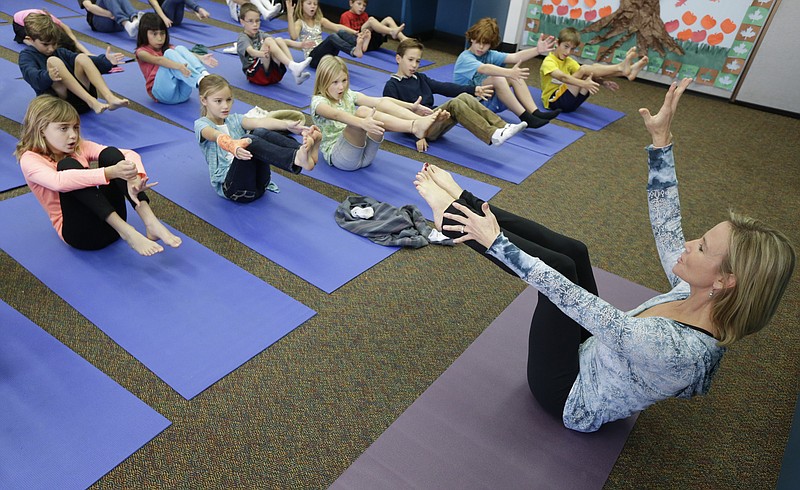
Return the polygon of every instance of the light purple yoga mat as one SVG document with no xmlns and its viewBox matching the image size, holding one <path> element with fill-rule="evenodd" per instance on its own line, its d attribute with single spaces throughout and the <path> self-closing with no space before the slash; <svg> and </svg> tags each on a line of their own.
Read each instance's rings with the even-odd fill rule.
<svg viewBox="0 0 800 490">
<path fill-rule="evenodd" d="M 0 192 L 25 185 L 25 181 L 18 163 L 13 155 L 16 145 L 18 141 L 18 137 L 13 136 L 0 130 L 0 155 L 3 155 L 0 159 Z"/>
<path fill-rule="evenodd" d="M 15 13 L 21 10 L 36 9 L 44 9 L 61 20 L 64 17 L 71 17 L 81 15 L 78 11 L 77 0 L 70 2 L 70 6 L 62 5 L 57 2 L 55 4 L 39 0 L 3 0 L 0 4 L 0 11 L 13 17 Z M 69 7 L 74 6 L 74 9 Z"/>
<path fill-rule="evenodd" d="M 152 145 L 178 140 L 185 137 L 185 130 L 171 124 L 152 118 L 128 108 L 121 108 L 115 111 L 107 111 L 98 115 L 91 112 L 81 115 L 81 134 L 82 138 L 110 146 L 116 146 L 122 148 L 137 149 Z M 0 75 L 0 93 L 14 93 L 15 97 L 7 98 L 0 106 L 0 115 L 21 123 L 28 105 L 35 96 L 33 89 L 22 79 L 12 78 Z M 0 73 L 8 74 L 12 69 L 19 73 L 17 65 L 0 58 Z M 103 78 L 115 92 L 113 73 Z M 139 68 L 134 65 L 125 64 L 126 71 Z"/>
<path fill-rule="evenodd" d="M 146 162 L 160 155 L 159 163 L 150 164 L 149 172 L 160 180 L 159 193 L 286 269 L 326 292 L 330 293 L 398 250 L 394 247 L 383 247 L 339 227 L 334 220 L 334 212 L 339 203 L 274 172 L 271 179 L 280 187 L 280 193 L 267 192 L 265 196 L 251 204 L 238 204 L 218 196 L 211 186 L 206 162 L 196 142 L 191 141 L 186 143 L 160 146 L 145 150 L 142 154 Z"/>
<path fill-rule="evenodd" d="M 592 130 L 598 130 L 619 119 L 624 117 L 624 113 L 608 108 L 586 102 L 580 106 L 578 110 L 570 113 L 563 113 L 559 115 L 557 119 L 566 122 Z M 440 66 L 424 72 L 427 75 L 435 79 L 445 81 L 453 81 L 453 70 L 454 64 Z M 532 97 L 537 106 L 542 110 L 541 97 L 541 89 L 529 86 Z M 514 114 L 509 111 L 505 111 L 499 114 L 503 119 L 511 121 L 518 119 Z M 513 142 L 513 144 L 521 144 L 518 142 Z M 437 105 L 441 103 L 437 101 Z"/>
<path fill-rule="evenodd" d="M 635 417 L 605 425 L 597 433 L 585 434 L 566 429 L 561 422 L 546 414 L 533 399 L 526 380 L 527 345 L 530 322 L 537 299 L 537 291 L 528 287 L 468 348 L 334 483 L 330 489 L 458 488 L 463 489 L 547 488 L 560 489 L 597 489 L 603 486 L 635 422 Z M 634 307 L 658 293 L 598 269 L 594 269 L 601 296 L 624 310 Z"/>
<path fill-rule="evenodd" d="M 10 22 L 4 25 L 0 25 L 0 46 L 7 48 L 18 53 L 27 46 L 25 44 L 15 43 L 14 38 L 13 25 Z M 16 77 L 21 77 L 20 71 L 17 67 L 14 71 L 4 71 L 1 76 L 4 78 L 13 76 Z"/>
<path fill-rule="evenodd" d="M 118 384 L 4 302 L 0 301 L 0 370 L 2 377 L 0 384 L 0 454 L 2 458 L 0 469 L 0 488 L 9 489 L 35 488 L 48 489 L 87 488 L 169 426 L 170 422 Z"/>
<path fill-rule="evenodd" d="M 314 315 L 313 311 L 182 234 L 183 244 L 177 249 L 166 247 L 165 251 L 150 257 L 139 256 L 122 239 L 99 251 L 81 251 L 71 248 L 60 240 L 34 196 L 30 193 L 0 202 L 0 221 L 5 231 L 0 238 L 1 248 L 182 396 L 191 399 Z M 162 177 L 159 165 L 150 165 L 149 172 L 155 182 Z M 138 227 L 142 221 L 130 210 L 129 222 Z M 155 157 L 144 161 L 153 164 Z"/>
<path fill-rule="evenodd" d="M 317 167 L 309 176 L 355 193 L 373 198 L 399 207 L 410 204 L 417 206 L 424 216 L 429 220 L 433 220 L 432 211 L 413 185 L 417 173 L 422 167 L 425 155 L 421 155 L 419 161 L 380 149 L 378 154 L 370 166 L 354 171 L 345 171 L 328 165 L 322 156 Z M 499 192 L 501 188 L 452 172 L 453 179 L 462 187 L 487 200 Z"/>
<path fill-rule="evenodd" d="M 235 20 L 231 17 L 228 5 L 223 1 L 221 2 L 209 0 L 203 0 L 198 3 L 209 12 L 214 20 L 225 22 L 235 26 L 241 30 L 241 25 L 238 20 Z M 260 30 L 267 32 L 282 30 L 288 28 L 288 22 L 282 18 L 276 18 L 269 21 L 261 20 Z M 232 43 L 236 40 L 237 33 L 235 33 Z"/>
</svg>

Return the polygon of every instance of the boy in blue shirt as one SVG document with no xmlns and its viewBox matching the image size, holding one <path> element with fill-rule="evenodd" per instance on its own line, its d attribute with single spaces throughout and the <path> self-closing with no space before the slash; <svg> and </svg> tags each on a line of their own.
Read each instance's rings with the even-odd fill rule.
<svg viewBox="0 0 800 490">
<path fill-rule="evenodd" d="M 500 43 L 499 28 L 495 19 L 483 17 L 465 33 L 470 47 L 458 56 L 454 69 L 454 82 L 460 84 L 491 85 L 495 95 L 482 103 L 495 113 L 509 109 L 531 128 L 538 128 L 557 116 L 560 110 L 546 113 L 538 110 L 533 98 L 525 81 L 529 75 L 529 69 L 520 67 L 521 63 L 541 54 L 546 54 L 554 49 L 555 39 L 551 36 L 546 38 L 543 34 L 535 47 L 509 54 L 494 50 Z M 509 68 L 505 68 L 506 64 L 514 64 Z"/>
</svg>

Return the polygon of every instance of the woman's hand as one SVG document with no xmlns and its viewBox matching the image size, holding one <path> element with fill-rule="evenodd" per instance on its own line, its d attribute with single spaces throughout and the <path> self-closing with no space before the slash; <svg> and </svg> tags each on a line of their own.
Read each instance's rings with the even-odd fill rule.
<svg viewBox="0 0 800 490">
<path fill-rule="evenodd" d="M 657 114 L 651 115 L 650 111 L 646 108 L 640 108 L 639 113 L 643 117 L 645 126 L 652 137 L 653 146 L 658 147 L 663 147 L 668 145 L 672 142 L 671 125 L 672 119 L 676 111 L 679 100 L 686 89 L 693 80 L 692 78 L 685 78 L 678 82 L 673 82 L 668 90 L 663 103 Z"/>
<path fill-rule="evenodd" d="M 444 225 L 443 230 L 465 233 L 460 237 L 455 239 L 454 243 L 461 243 L 468 240 L 474 240 L 488 249 L 493 244 L 500 232 L 500 228 L 496 218 L 490 210 L 489 204 L 484 202 L 481 209 L 485 216 L 480 216 L 467 207 L 462 205 L 457 202 L 453 202 L 453 206 L 464 214 L 464 216 L 450 213 L 444 213 L 444 218 L 448 218 L 459 223 L 458 225 Z"/>
</svg>

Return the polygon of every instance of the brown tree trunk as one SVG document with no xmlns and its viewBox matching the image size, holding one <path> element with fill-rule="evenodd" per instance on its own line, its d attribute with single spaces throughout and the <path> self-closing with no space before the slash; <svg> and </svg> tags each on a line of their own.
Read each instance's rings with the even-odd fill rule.
<svg viewBox="0 0 800 490">
<path fill-rule="evenodd" d="M 584 32 L 599 32 L 608 29 L 605 33 L 599 34 L 589 41 L 589 44 L 597 44 L 619 35 L 623 36 L 610 46 L 608 52 L 613 52 L 634 35 L 637 35 L 637 51 L 640 56 L 646 55 L 649 48 L 655 49 L 662 57 L 666 55 L 666 50 L 671 50 L 681 55 L 685 54 L 683 50 L 668 33 L 660 16 L 660 9 L 659 0 L 621 0 L 619 9 L 610 15 L 584 28 Z"/>
</svg>

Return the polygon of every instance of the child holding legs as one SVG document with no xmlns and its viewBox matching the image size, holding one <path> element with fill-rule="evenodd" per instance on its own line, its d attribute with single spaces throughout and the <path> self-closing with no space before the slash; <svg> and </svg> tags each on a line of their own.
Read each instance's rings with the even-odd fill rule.
<svg viewBox="0 0 800 490">
<path fill-rule="evenodd" d="M 198 4 L 196 0 L 148 0 L 155 13 L 159 16 L 167 27 L 178 26 L 182 23 L 185 9 L 191 9 L 200 21 L 209 18 L 210 14 Z"/>
<path fill-rule="evenodd" d="M 61 239 L 70 246 L 83 250 L 97 250 L 106 247 L 121 237 L 139 254 L 147 256 L 164 251 L 158 240 L 172 247 L 178 247 L 182 240 L 173 234 L 159 221 L 150 207 L 145 190 L 151 186 L 139 155 L 132 151 L 108 147 L 80 138 L 80 119 L 74 108 L 64 100 L 48 95 L 37 96 L 29 105 L 22 126 L 21 137 L 15 152 L 28 186 L 49 216 L 52 224 Z M 126 198 L 144 222 L 147 231 L 144 236 L 126 222 Z M 89 168 L 89 161 L 99 161 L 99 168 Z"/>
<path fill-rule="evenodd" d="M 312 120 L 321 129 L 323 137 L 322 150 L 328 164 L 344 170 L 356 170 L 370 165 L 377 153 L 385 130 L 409 133 L 420 139 L 424 137 L 436 120 L 449 118 L 449 114 L 442 110 L 432 111 L 418 104 L 411 104 L 387 97 L 375 98 L 350 90 L 347 66 L 341 58 L 327 54 L 321 61 L 317 70 L 311 105 Z"/>
<path fill-rule="evenodd" d="M 321 136 L 317 127 L 307 127 L 296 121 L 280 120 L 268 117 L 251 118 L 238 114 L 230 114 L 233 99 L 231 87 L 223 77 L 216 75 L 209 75 L 200 82 L 201 117 L 195 121 L 194 129 L 197 140 L 208 164 L 211 183 L 218 195 L 239 203 L 249 203 L 262 197 L 267 189 L 278 193 L 277 186 L 271 182 L 270 164 L 296 174 L 302 170 L 312 170 L 317 161 Z M 304 136 L 302 144 L 276 131 L 287 131 Z"/>
<path fill-rule="evenodd" d="M 217 61 L 211 53 L 200 56 L 193 53 L 183 46 L 170 45 L 168 30 L 162 19 L 154 13 L 148 13 L 141 17 L 135 56 L 146 82 L 146 91 L 156 101 L 167 104 L 179 104 L 188 100 L 201 78 L 209 74 L 205 68 L 204 64 L 212 68 L 217 66 Z"/>
<path fill-rule="evenodd" d="M 387 39 L 387 35 L 402 42 L 407 38 L 402 32 L 406 24 L 398 25 L 392 17 L 388 16 L 379 21 L 377 18 L 369 16 L 366 12 L 368 0 L 349 0 L 350 10 L 343 13 L 340 17 L 340 24 L 348 27 L 358 32 L 363 32 L 369 40 L 366 51 L 379 49 Z"/>
<path fill-rule="evenodd" d="M 240 10 L 240 23 L 244 29 L 239 35 L 236 45 L 243 71 L 248 81 L 258 85 L 268 85 L 280 82 L 288 68 L 297 84 L 301 84 L 311 76 L 306 70 L 312 59 L 307 57 L 302 63 L 297 63 L 293 59 L 286 41 L 281 38 L 275 38 L 260 30 L 260 13 L 254 4 L 244 4 Z M 289 41 L 298 45 L 295 41 Z"/>
<path fill-rule="evenodd" d="M 551 118 L 557 117 L 558 111 L 545 113 L 538 110 L 525 81 L 529 74 L 529 69 L 520 67 L 521 63 L 541 54 L 545 54 L 552 51 L 555 41 L 552 37 L 540 36 L 537 46 L 514 53 L 503 53 L 492 49 L 500 44 L 499 28 L 495 19 L 483 18 L 471 27 L 465 34 L 470 47 L 458 56 L 454 69 L 454 82 L 460 84 L 473 83 L 477 85 L 492 85 L 495 95 L 482 103 L 496 114 L 508 108 L 531 128 L 538 128 L 548 123 Z M 504 66 L 512 63 L 510 69 Z"/>
<path fill-rule="evenodd" d="M 598 93 L 601 84 L 614 92 L 619 88 L 615 82 L 603 79 L 610 77 L 625 77 L 632 81 L 648 64 L 648 57 L 644 56 L 634 63 L 637 52 L 635 47 L 630 48 L 622 62 L 613 65 L 595 64 L 582 66 L 568 55 L 581 44 L 580 34 L 574 27 L 563 28 L 559 33 L 555 50 L 547 55 L 540 68 L 542 91 L 542 100 L 546 108 L 559 109 L 563 112 L 571 112 L 577 109 L 589 96 Z"/>
<path fill-rule="evenodd" d="M 231 17 L 235 21 L 239 21 L 241 8 L 244 4 L 251 3 L 256 7 L 263 19 L 263 20 L 268 21 L 280 15 L 282 8 L 282 6 L 280 2 L 274 4 L 269 0 L 226 0 Z"/>
<path fill-rule="evenodd" d="M 86 10 L 86 20 L 92 30 L 105 33 L 118 32 L 124 30 L 131 38 L 135 38 L 138 31 L 139 13 L 132 5 L 129 0 L 79 0 L 80 8 Z"/>
<path fill-rule="evenodd" d="M 423 44 L 414 38 L 407 38 L 398 44 L 396 58 L 399 70 L 385 84 L 383 95 L 407 102 L 411 102 L 421 99 L 421 106 L 432 107 L 434 103 L 433 94 L 438 93 L 452 98 L 438 108 L 450 113 L 451 117 L 447 120 L 435 123 L 426 136 L 417 141 L 417 148 L 421 153 L 428 150 L 428 141 L 434 141 L 451 129 L 456 123 L 460 123 L 474 135 L 489 145 L 500 145 L 527 127 L 525 121 L 513 125 L 507 123 L 480 103 L 478 99 L 485 100 L 493 94 L 490 86 L 461 85 L 433 80 L 423 73 L 417 73 L 424 48 Z"/>
<path fill-rule="evenodd" d="M 299 41 L 303 50 L 304 56 L 312 58 L 310 66 L 315 69 L 325 55 L 337 55 L 340 51 L 344 51 L 355 57 L 360 58 L 367 46 L 368 41 L 365 35 L 340 24 L 335 24 L 324 17 L 318 5 L 318 0 L 301 0 L 296 4 L 291 0 L 287 0 L 287 12 L 289 33 L 292 40 Z M 336 32 L 323 40 L 322 33 L 323 28 Z"/>
<path fill-rule="evenodd" d="M 37 9 L 28 9 L 16 12 L 13 16 L 12 27 L 15 35 L 13 40 L 19 44 L 28 44 L 31 40 L 26 41 L 27 36 L 24 23 L 25 18 L 31 14 L 44 14 L 49 15 L 62 32 L 58 44 L 61 47 L 77 53 L 83 53 L 91 56 L 93 53 L 86 48 L 75 36 L 70 27 L 63 23 L 56 17 L 45 10 Z"/>
<path fill-rule="evenodd" d="M 43 14 L 30 14 L 25 19 L 25 28 L 30 45 L 20 52 L 18 64 L 24 80 L 31 86 L 37 95 L 51 94 L 67 101 L 80 113 L 92 110 L 96 113 L 101 113 L 106 110 L 113 110 L 128 105 L 128 100 L 114 95 L 103 80 L 101 73 L 107 73 L 124 59 L 121 53 L 112 53 L 110 45 L 104 55 L 88 56 L 82 53 L 78 54 L 58 46 L 58 40 L 62 32 L 49 15 Z M 98 97 L 102 98 L 106 102 L 99 102 Z"/>
</svg>

